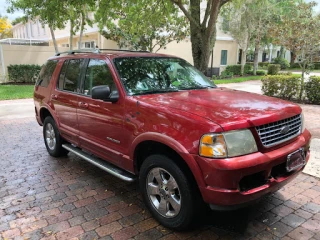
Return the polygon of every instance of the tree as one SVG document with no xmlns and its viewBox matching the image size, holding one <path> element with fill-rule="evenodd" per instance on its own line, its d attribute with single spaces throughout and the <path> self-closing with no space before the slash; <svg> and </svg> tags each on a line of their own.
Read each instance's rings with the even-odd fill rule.
<svg viewBox="0 0 320 240">
<path fill-rule="evenodd" d="M 188 20 L 190 25 L 190 35 L 192 46 L 192 51 L 194 66 L 203 72 L 206 72 L 209 63 L 210 53 L 215 45 L 216 35 L 216 25 L 220 9 L 225 4 L 232 0 L 209 0 L 205 1 L 197 0 L 169 0 L 174 4 L 179 7 L 184 14 Z M 203 18 L 201 18 L 203 8 L 201 4 L 206 2 L 206 6 L 203 11 Z"/>
<path fill-rule="evenodd" d="M 12 27 L 9 21 L 8 21 L 7 17 L 1 17 L 1 14 L 0 16 L 0 39 L 7 38 L 12 36 L 12 33 L 11 29 Z"/>
<path fill-rule="evenodd" d="M 237 1 L 233 1 L 232 4 L 229 4 L 224 7 L 221 14 L 225 23 L 226 22 L 229 24 L 222 24 L 222 31 L 227 32 L 235 39 L 242 50 L 241 57 L 241 75 L 245 74 L 244 73 L 244 67 L 246 63 L 246 58 L 247 54 L 252 42 L 252 37 L 255 30 L 254 20 L 252 15 L 250 6 L 248 4 L 244 4 L 243 0 L 239 0 Z"/>
<path fill-rule="evenodd" d="M 95 14 L 95 19 L 99 24 L 102 34 L 105 38 L 110 39 L 118 43 L 119 47 L 125 47 L 137 50 L 147 50 L 153 52 L 155 52 L 164 47 L 169 43 L 173 41 L 179 41 L 185 38 L 188 33 L 187 23 L 185 17 L 178 15 L 178 10 L 170 1 L 146 0 L 137 1 L 133 0 L 125 1 L 118 1 L 100 0 L 97 10 Z"/>
<path fill-rule="evenodd" d="M 302 71 L 302 78 L 300 90 L 299 98 L 302 99 L 302 94 L 304 86 L 304 76 L 307 71 L 312 67 L 313 59 L 319 56 L 320 48 L 320 31 L 319 33 L 320 25 L 320 14 L 314 15 L 313 11 L 313 7 L 317 5 L 314 1 L 310 3 L 301 3 L 292 7 L 290 16 L 286 16 L 281 19 L 281 24 L 278 24 L 277 27 L 270 31 L 274 38 L 277 43 L 282 45 L 286 48 L 292 50 L 297 56 L 299 65 Z"/>
</svg>

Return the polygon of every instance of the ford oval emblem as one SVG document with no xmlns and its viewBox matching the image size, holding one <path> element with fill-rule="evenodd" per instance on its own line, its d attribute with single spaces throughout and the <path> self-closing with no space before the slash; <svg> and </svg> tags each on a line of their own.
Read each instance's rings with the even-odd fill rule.
<svg viewBox="0 0 320 240">
<path fill-rule="evenodd" d="M 280 134 L 285 134 L 289 132 L 290 128 L 289 126 L 283 126 L 280 130 Z"/>
</svg>

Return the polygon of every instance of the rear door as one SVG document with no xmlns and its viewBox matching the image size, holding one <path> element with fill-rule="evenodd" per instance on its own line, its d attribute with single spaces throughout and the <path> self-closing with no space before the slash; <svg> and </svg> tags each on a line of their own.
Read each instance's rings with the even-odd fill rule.
<svg viewBox="0 0 320 240">
<path fill-rule="evenodd" d="M 52 92 L 51 96 L 52 98 L 53 107 L 55 110 L 58 121 L 59 128 L 61 133 L 64 138 L 75 144 L 79 144 L 79 129 L 77 117 L 78 99 L 78 95 L 80 91 L 81 73 L 86 59 L 68 59 L 64 61 L 61 69 L 56 88 Z"/>
<path fill-rule="evenodd" d="M 82 92 L 79 96 L 79 108 L 77 113 L 80 132 L 80 146 L 88 150 L 96 155 L 109 160 L 118 166 L 122 165 L 121 161 L 122 154 L 124 151 L 123 139 L 124 137 L 122 133 L 123 129 L 124 107 L 124 100 L 120 96 L 118 101 L 115 103 L 108 102 L 100 100 L 92 99 L 91 95 L 91 91 L 93 87 L 101 85 L 108 85 L 111 90 L 111 94 L 119 94 L 117 85 L 112 74 L 109 67 L 109 63 L 107 59 L 90 59 L 86 69 Z"/>
</svg>

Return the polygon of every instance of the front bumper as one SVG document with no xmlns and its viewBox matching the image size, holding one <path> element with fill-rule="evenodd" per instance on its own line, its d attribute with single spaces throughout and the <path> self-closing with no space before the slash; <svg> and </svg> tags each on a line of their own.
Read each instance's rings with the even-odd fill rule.
<svg viewBox="0 0 320 240">
<path fill-rule="evenodd" d="M 294 178 L 304 168 L 302 167 L 288 174 L 285 169 L 286 160 L 288 155 L 300 148 L 304 149 L 306 156 L 306 161 L 308 161 L 310 156 L 309 148 L 311 136 L 308 130 L 305 130 L 303 134 L 298 137 L 295 141 L 278 149 L 264 153 L 259 152 L 243 156 L 225 159 L 212 159 L 201 157 L 197 155 L 194 156 L 202 171 L 204 180 L 207 186 L 200 188 L 204 201 L 210 204 L 213 209 L 216 205 L 220 209 L 228 208 L 232 209 L 237 205 L 243 205 L 247 203 L 252 202 L 267 194 L 278 190 Z"/>
</svg>

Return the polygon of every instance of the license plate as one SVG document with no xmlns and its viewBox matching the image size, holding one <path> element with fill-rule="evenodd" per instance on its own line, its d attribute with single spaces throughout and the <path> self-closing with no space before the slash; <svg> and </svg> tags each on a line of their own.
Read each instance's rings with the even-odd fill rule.
<svg viewBox="0 0 320 240">
<path fill-rule="evenodd" d="M 299 168 L 305 165 L 306 164 L 305 153 L 304 155 L 304 151 L 302 148 L 292 153 L 287 156 L 287 163 L 286 168 L 287 172 L 290 172 Z"/>
</svg>

